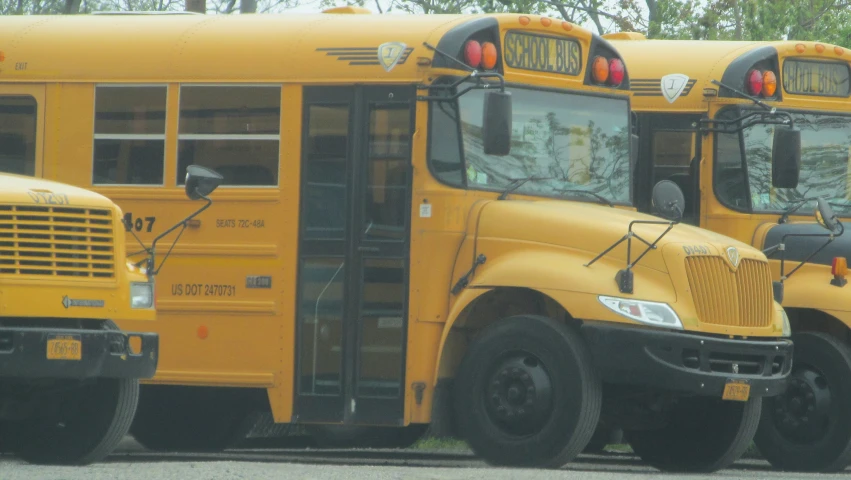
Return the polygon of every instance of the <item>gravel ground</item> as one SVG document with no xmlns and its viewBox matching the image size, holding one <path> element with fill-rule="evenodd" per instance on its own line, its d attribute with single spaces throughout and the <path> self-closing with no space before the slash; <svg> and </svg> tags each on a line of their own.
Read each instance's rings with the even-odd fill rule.
<svg viewBox="0 0 851 480">
<path fill-rule="evenodd" d="M 743 460 L 730 469 L 707 475 L 665 475 L 640 463 L 637 458 L 626 455 L 583 456 L 561 471 L 491 468 L 467 452 L 449 451 L 367 451 L 291 450 L 275 449 L 231 450 L 221 454 L 156 454 L 145 451 L 131 440 L 126 442 L 107 461 L 86 467 L 45 467 L 29 465 L 9 456 L 0 456 L 0 480 L 114 480 L 135 479 L 170 480 L 262 480 L 267 479 L 390 480 L 433 480 L 586 479 L 601 480 L 631 478 L 687 478 L 691 480 L 723 478 L 784 479 L 830 478 L 849 479 L 848 472 L 835 475 L 811 475 L 771 471 L 767 463 L 761 461 Z"/>
</svg>

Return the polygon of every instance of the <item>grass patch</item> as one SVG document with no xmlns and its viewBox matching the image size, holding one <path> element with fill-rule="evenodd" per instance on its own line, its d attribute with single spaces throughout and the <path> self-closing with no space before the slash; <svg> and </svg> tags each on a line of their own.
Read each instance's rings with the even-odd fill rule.
<svg viewBox="0 0 851 480">
<path fill-rule="evenodd" d="M 426 437 L 421 439 L 412 446 L 411 449 L 430 450 L 468 451 L 469 449 L 468 445 L 463 441 L 451 438 L 446 438 Z"/>
<path fill-rule="evenodd" d="M 752 442 L 748 448 L 742 456 L 742 458 L 753 459 L 761 459 L 763 458 L 759 451 L 753 442 Z"/>
<path fill-rule="evenodd" d="M 628 454 L 632 454 L 633 450 L 629 444 L 610 444 L 605 447 L 605 450 L 609 452 L 621 453 Z"/>
</svg>

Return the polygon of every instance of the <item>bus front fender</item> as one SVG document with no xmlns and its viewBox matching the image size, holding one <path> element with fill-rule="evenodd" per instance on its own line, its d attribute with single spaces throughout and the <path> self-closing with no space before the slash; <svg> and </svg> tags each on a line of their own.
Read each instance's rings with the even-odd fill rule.
<svg viewBox="0 0 851 480">
<path fill-rule="evenodd" d="M 454 327 L 470 325 L 470 307 L 483 296 L 496 290 L 520 290 L 542 296 L 554 302 L 573 318 L 613 322 L 634 325 L 634 321 L 612 312 L 597 299 L 602 295 L 650 300 L 672 304 L 676 302 L 676 291 L 667 273 L 639 266 L 634 267 L 634 294 L 623 294 L 618 289 L 615 276 L 624 265 L 604 258 L 589 267 L 585 266 L 587 255 L 579 255 L 569 251 L 531 251 L 527 250 L 501 255 L 478 267 L 468 286 L 452 299 L 449 313 L 441 335 L 434 378 L 436 382 L 440 376 L 448 341 Z M 484 327 L 500 318 L 476 319 L 474 325 Z"/>
</svg>

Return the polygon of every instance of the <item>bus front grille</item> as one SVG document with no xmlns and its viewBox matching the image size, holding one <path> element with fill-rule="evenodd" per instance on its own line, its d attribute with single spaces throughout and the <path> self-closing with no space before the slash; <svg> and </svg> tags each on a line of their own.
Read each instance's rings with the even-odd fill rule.
<svg viewBox="0 0 851 480">
<path fill-rule="evenodd" d="M 11 275 L 24 275 L 44 277 L 109 279 L 115 276 L 113 213 L 107 209 L 75 208 L 71 207 L 43 206 L 0 205 L 0 276 Z"/>
<path fill-rule="evenodd" d="M 769 264 L 748 259 L 743 259 L 735 273 L 722 257 L 714 256 L 691 256 L 686 259 L 686 272 L 700 323 L 742 327 L 765 327 L 771 324 L 773 294 Z"/>
</svg>

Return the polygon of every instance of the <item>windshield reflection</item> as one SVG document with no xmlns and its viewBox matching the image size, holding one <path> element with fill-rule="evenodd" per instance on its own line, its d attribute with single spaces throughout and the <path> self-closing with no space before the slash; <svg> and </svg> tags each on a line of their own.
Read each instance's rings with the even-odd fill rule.
<svg viewBox="0 0 851 480">
<path fill-rule="evenodd" d="M 744 130 L 741 134 L 718 134 L 717 141 L 716 190 L 720 199 L 733 206 L 748 208 L 754 212 L 781 212 L 806 199 L 810 199 L 797 210 L 798 214 L 808 215 L 812 213 L 816 198 L 822 198 L 828 201 L 838 214 L 845 216 L 851 214 L 851 190 L 849 186 L 851 159 L 851 116 L 792 113 L 796 127 L 800 129 L 802 154 L 799 184 L 795 189 L 771 187 L 771 159 L 774 125 L 755 125 Z M 728 117 L 740 114 L 726 111 L 723 116 Z"/>
<path fill-rule="evenodd" d="M 485 155 L 482 143 L 482 113 L 485 91 L 474 90 L 462 95 L 457 104 L 450 102 L 433 102 L 430 162 L 433 171 L 438 178 L 448 183 L 473 189 L 503 191 L 519 179 L 534 177 L 513 190 L 518 194 L 565 198 L 595 202 L 600 201 L 579 192 L 562 192 L 567 189 L 590 191 L 618 204 L 631 204 L 629 152 L 628 104 L 626 100 L 515 88 L 507 88 L 513 95 L 513 112 L 511 153 L 503 157 Z M 460 107 L 462 144 L 458 142 L 458 111 Z"/>
</svg>

